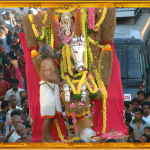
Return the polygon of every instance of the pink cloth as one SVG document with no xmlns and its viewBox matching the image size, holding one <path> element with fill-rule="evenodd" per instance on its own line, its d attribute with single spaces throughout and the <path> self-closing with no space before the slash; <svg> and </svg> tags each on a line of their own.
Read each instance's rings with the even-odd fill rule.
<svg viewBox="0 0 150 150">
<path fill-rule="evenodd" d="M 121 80 L 120 65 L 118 59 L 115 52 L 114 46 L 113 42 L 111 46 L 113 50 L 113 57 L 112 72 L 110 81 L 110 85 L 107 89 L 108 96 L 107 101 L 108 105 L 107 103 L 106 110 L 107 110 L 106 114 L 107 116 L 106 133 L 110 133 L 110 129 L 114 129 L 114 131 L 119 132 L 121 132 L 126 135 L 128 134 L 127 128 L 125 124 L 124 123 L 124 115 L 123 117 L 124 109 L 124 102 L 122 84 Z M 95 110 L 93 119 L 94 125 L 94 131 L 99 135 L 101 134 L 103 125 L 103 116 L 101 115 L 102 105 L 102 100 L 95 100 Z"/>
<path fill-rule="evenodd" d="M 22 83 L 20 71 L 18 66 L 16 69 L 15 67 L 16 77 L 19 81 L 19 86 L 18 87 L 22 89 L 23 89 L 23 84 Z"/>
<path fill-rule="evenodd" d="M 32 62 L 31 57 L 31 53 L 29 49 L 28 48 L 26 41 L 25 34 L 23 33 L 19 33 L 19 35 L 21 43 L 24 53 L 26 63 L 26 67 L 27 85 L 29 102 L 29 106 L 31 115 L 34 122 L 32 129 L 32 142 L 39 142 L 41 141 L 42 133 L 42 128 L 44 119 L 42 117 L 41 119 L 40 108 L 40 103 L 39 98 L 40 94 L 39 92 L 40 86 L 39 81 L 40 83 L 40 80 L 38 76 L 35 68 Z M 60 128 L 61 132 L 65 139 L 67 139 L 67 132 L 65 124 L 63 117 L 64 116 L 61 116 L 57 117 L 57 118 Z M 58 135 L 56 127 L 54 122 L 53 121 L 52 132 L 51 130 L 51 135 L 55 141 L 60 141 L 60 139 Z"/>
<path fill-rule="evenodd" d="M 12 125 L 12 121 L 11 121 L 6 124 L 8 125 Z M 21 124 L 22 123 L 25 121 L 21 120 Z"/>
</svg>

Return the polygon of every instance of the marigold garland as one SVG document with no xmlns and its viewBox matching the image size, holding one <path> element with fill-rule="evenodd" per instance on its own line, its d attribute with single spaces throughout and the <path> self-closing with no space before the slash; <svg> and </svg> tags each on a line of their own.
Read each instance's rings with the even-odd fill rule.
<svg viewBox="0 0 150 150">
<path fill-rule="evenodd" d="M 39 35 L 36 28 L 35 23 L 34 25 L 32 14 L 30 14 L 29 17 L 30 22 L 32 26 L 33 31 L 36 38 L 40 38 L 38 39 L 41 40 L 44 38 L 44 25 L 47 19 L 48 14 L 45 14 L 44 17 L 42 24 L 42 34 L 40 37 Z"/>
<path fill-rule="evenodd" d="M 32 58 L 39 55 L 39 52 L 35 51 L 37 50 L 32 50 L 31 53 L 31 58 Z"/>
<path fill-rule="evenodd" d="M 106 105 L 107 95 L 107 91 L 103 82 L 101 78 L 101 73 L 100 75 L 101 69 L 101 63 L 102 57 L 104 50 L 104 48 L 102 48 L 102 49 L 99 61 L 98 66 L 98 73 L 96 69 L 96 77 L 97 83 L 102 92 L 102 98 L 103 112 L 103 126 L 102 133 L 105 133 L 106 127 Z"/>
<path fill-rule="evenodd" d="M 100 19 L 96 25 L 94 27 L 98 28 L 102 23 L 104 20 L 107 12 L 107 8 L 104 8 L 102 15 Z M 98 29 L 93 30 L 96 31 Z"/>
<path fill-rule="evenodd" d="M 54 38 L 52 30 L 51 31 L 51 46 L 53 49 L 54 45 Z"/>
<path fill-rule="evenodd" d="M 89 37 L 88 36 L 89 41 L 94 45 L 96 45 L 100 48 L 104 48 L 105 46 L 97 44 L 99 43 L 97 42 L 96 42 Z"/>
</svg>

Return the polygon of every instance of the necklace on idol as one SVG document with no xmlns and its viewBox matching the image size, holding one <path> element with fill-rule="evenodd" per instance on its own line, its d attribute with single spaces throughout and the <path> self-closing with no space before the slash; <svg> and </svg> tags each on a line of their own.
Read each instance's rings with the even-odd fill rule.
<svg viewBox="0 0 150 150">
<path fill-rule="evenodd" d="M 70 27 L 67 27 L 63 20 L 64 19 L 61 19 L 64 25 L 65 33 L 68 37 L 70 34 L 70 30 L 71 24 L 69 20 L 68 25 Z"/>
</svg>

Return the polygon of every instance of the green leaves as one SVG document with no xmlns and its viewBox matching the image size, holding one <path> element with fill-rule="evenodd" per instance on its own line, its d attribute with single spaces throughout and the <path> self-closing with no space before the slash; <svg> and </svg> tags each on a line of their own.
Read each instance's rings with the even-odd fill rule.
<svg viewBox="0 0 150 150">
<path fill-rule="evenodd" d="M 82 96 L 81 94 L 72 94 L 72 99 L 80 101 L 78 100 L 81 100 Z"/>
<path fill-rule="evenodd" d="M 89 98 L 92 99 L 96 99 L 98 95 L 97 91 L 96 93 L 89 93 Z"/>
</svg>

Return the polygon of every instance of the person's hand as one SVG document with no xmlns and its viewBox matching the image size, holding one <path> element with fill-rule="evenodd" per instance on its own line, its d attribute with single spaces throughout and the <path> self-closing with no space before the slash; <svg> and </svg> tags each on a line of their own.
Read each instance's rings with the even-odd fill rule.
<svg viewBox="0 0 150 150">
<path fill-rule="evenodd" d="M 10 131 L 6 137 L 7 139 L 12 135 L 15 130 L 16 129 L 14 129 Z"/>
<path fill-rule="evenodd" d="M 67 81 L 62 81 L 61 84 L 61 86 L 65 86 L 63 85 L 68 84 Z"/>
<path fill-rule="evenodd" d="M 62 49 L 61 49 L 57 51 L 57 54 L 62 54 Z"/>
</svg>

